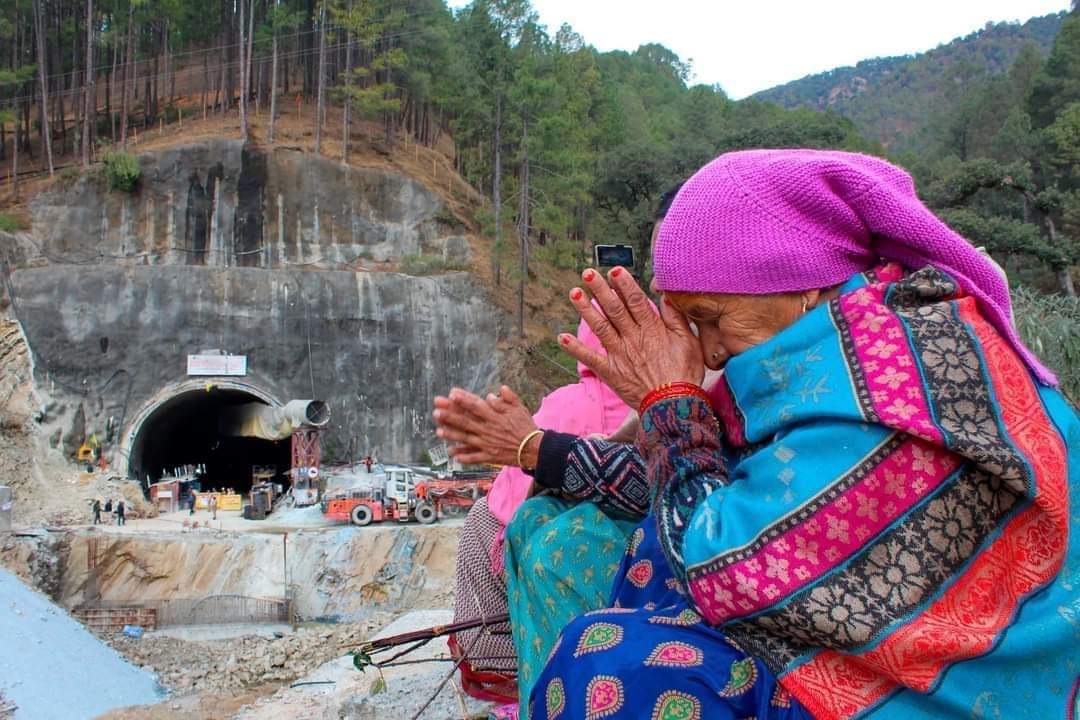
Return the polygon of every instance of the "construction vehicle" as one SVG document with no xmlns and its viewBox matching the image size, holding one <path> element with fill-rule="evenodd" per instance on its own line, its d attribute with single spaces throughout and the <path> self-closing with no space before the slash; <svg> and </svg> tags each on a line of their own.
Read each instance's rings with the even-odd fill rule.
<svg viewBox="0 0 1080 720">
<path fill-rule="evenodd" d="M 252 466 L 252 485 L 249 495 L 249 503 L 244 508 L 243 515 L 245 519 L 262 520 L 272 511 L 275 503 L 282 489 L 280 484 L 275 484 L 274 480 L 277 476 L 277 467 L 272 466 Z"/>
<path fill-rule="evenodd" d="M 329 519 L 365 526 L 373 522 L 388 520 L 407 522 L 414 519 L 423 524 L 432 524 L 441 516 L 454 516 L 466 513 L 478 499 L 486 495 L 493 483 L 490 475 L 474 478 L 419 478 L 412 469 L 387 469 L 385 475 L 386 479 L 382 485 L 356 487 L 327 494 L 320 503 L 323 515 Z"/>
</svg>

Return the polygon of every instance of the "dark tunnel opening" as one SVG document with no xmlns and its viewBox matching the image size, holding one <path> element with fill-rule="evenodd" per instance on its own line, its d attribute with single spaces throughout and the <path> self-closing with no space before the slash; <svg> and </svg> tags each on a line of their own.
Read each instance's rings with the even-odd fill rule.
<svg viewBox="0 0 1080 720">
<path fill-rule="evenodd" d="M 248 493 L 252 484 L 253 466 L 275 466 L 278 474 L 287 473 L 291 463 L 291 444 L 289 439 L 277 441 L 222 435 L 219 429 L 219 417 L 224 409 L 251 403 L 265 403 L 254 395 L 239 390 L 214 388 L 208 391 L 194 390 L 178 394 L 160 405 L 142 424 L 133 442 L 129 464 L 132 474 L 140 480 L 145 492 L 148 485 L 184 466 L 206 466 L 200 484 L 204 491 L 232 489 L 241 494 Z"/>
</svg>

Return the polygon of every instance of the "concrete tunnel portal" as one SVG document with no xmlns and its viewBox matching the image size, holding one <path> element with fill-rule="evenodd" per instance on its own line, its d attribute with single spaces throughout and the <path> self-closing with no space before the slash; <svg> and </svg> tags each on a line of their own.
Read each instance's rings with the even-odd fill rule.
<svg viewBox="0 0 1080 720">
<path fill-rule="evenodd" d="M 291 443 L 288 437 L 277 440 L 238 436 L 224 431 L 223 420 L 236 414 L 242 407 L 254 404 L 271 407 L 267 399 L 246 390 L 216 387 L 188 389 L 172 395 L 153 408 L 135 428 L 128 459 L 129 474 L 139 479 L 145 491 L 149 483 L 155 482 L 178 467 L 204 465 L 206 470 L 201 482 L 203 489 L 233 489 L 242 495 L 251 488 L 253 466 L 275 466 L 280 478 L 288 473 L 291 463 Z"/>
</svg>

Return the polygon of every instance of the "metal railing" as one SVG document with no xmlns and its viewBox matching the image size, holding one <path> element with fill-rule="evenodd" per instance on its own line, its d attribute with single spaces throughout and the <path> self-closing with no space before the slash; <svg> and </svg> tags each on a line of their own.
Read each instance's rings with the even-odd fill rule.
<svg viewBox="0 0 1080 720">
<path fill-rule="evenodd" d="M 76 609 L 73 613 L 81 619 L 83 615 L 91 614 L 96 615 L 109 611 L 132 613 L 143 611 L 152 611 L 157 627 L 220 624 L 287 623 L 292 622 L 292 602 L 284 598 L 261 598 L 238 595 L 215 595 L 202 598 L 180 598 L 147 602 L 136 605 L 119 605 L 107 603 L 98 603 Z"/>
</svg>

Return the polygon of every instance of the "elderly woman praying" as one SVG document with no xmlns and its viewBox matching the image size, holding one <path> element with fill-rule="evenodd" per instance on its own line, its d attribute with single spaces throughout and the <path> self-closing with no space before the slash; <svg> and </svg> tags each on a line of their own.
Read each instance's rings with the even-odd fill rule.
<svg viewBox="0 0 1080 720">
<path fill-rule="evenodd" d="M 1080 517 L 1080 420 L 1055 387 L 1056 377 L 1018 340 L 1007 288 L 994 264 L 922 206 L 906 173 L 877 158 L 840 152 L 788 150 L 727 153 L 701 169 L 682 188 L 658 233 L 653 260 L 662 316 L 647 312 L 646 297 L 627 272 L 615 267 L 606 278 L 589 269 L 569 298 L 608 351 L 604 357 L 561 335 L 565 347 L 640 413 L 634 452 L 643 460 L 650 512 L 631 537 L 606 610 L 588 612 L 565 626 L 530 697 L 532 718 L 788 718 L 1072 717 L 1080 671 Z M 709 392 L 701 389 L 702 363 L 725 374 Z M 492 412 L 517 412 L 494 398 Z"/>
</svg>

